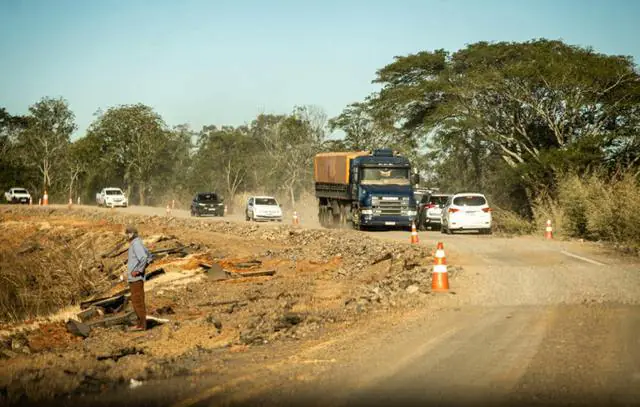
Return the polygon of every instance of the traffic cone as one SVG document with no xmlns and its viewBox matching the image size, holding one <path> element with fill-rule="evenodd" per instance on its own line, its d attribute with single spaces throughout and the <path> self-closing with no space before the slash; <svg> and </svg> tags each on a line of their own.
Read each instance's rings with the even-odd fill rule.
<svg viewBox="0 0 640 407">
<path fill-rule="evenodd" d="M 434 255 L 434 262 L 432 276 L 432 292 L 449 292 L 448 273 L 446 261 L 446 256 L 444 251 L 443 242 L 438 242 L 435 254 Z"/>
<path fill-rule="evenodd" d="M 228 210 L 227 205 L 224 205 L 224 214 L 226 217 Z"/>
<path fill-rule="evenodd" d="M 32 204 L 32 198 L 30 195 L 29 200 L 29 206 L 33 205 Z"/>
<path fill-rule="evenodd" d="M 172 202 L 171 206 L 172 210 L 175 209 L 175 200 L 172 200 Z"/>
<path fill-rule="evenodd" d="M 171 208 L 169 204 L 167 204 L 166 209 L 166 216 L 170 216 L 171 212 Z"/>
<path fill-rule="evenodd" d="M 68 207 L 70 210 L 73 204 L 73 201 L 71 197 L 70 197 L 68 201 Z"/>
<path fill-rule="evenodd" d="M 553 231 L 551 223 L 551 220 L 547 220 L 546 224 L 545 233 L 545 238 L 548 239 L 553 239 Z"/>
<path fill-rule="evenodd" d="M 43 206 L 47 206 L 49 204 L 48 199 L 48 194 L 46 190 L 45 191 L 42 200 L 42 204 Z"/>
<path fill-rule="evenodd" d="M 299 219 L 297 213 L 297 211 L 294 211 L 293 215 L 292 224 L 294 225 L 298 225 L 299 223 Z"/>
<path fill-rule="evenodd" d="M 416 244 L 419 243 L 419 238 L 414 221 L 412 221 L 411 236 L 410 241 L 412 244 Z"/>
</svg>

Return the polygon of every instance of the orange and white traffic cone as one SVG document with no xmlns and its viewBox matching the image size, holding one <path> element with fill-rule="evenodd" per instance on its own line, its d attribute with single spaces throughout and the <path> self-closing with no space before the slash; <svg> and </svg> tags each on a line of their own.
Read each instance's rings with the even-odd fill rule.
<svg viewBox="0 0 640 407">
<path fill-rule="evenodd" d="M 413 244 L 415 244 L 419 243 L 419 238 L 414 221 L 412 221 L 411 234 L 410 242 Z"/>
<path fill-rule="evenodd" d="M 548 239 L 553 239 L 553 231 L 551 223 L 551 220 L 547 220 L 546 224 L 545 233 L 545 238 Z"/>
<path fill-rule="evenodd" d="M 71 209 L 73 204 L 73 201 L 71 197 L 70 197 L 68 201 L 68 208 Z"/>
<path fill-rule="evenodd" d="M 175 200 L 172 200 L 172 202 L 171 206 L 172 210 L 175 209 Z"/>
<path fill-rule="evenodd" d="M 167 204 L 166 209 L 166 216 L 170 216 L 171 212 L 171 208 L 169 204 Z"/>
<path fill-rule="evenodd" d="M 432 292 L 449 292 L 448 274 L 445 251 L 442 242 L 438 242 L 435 254 L 434 255 L 434 262 L 432 274 Z"/>
<path fill-rule="evenodd" d="M 29 200 L 29 206 L 33 205 L 32 204 L 32 198 L 30 195 Z"/>
<path fill-rule="evenodd" d="M 49 204 L 48 199 L 48 194 L 46 190 L 45 191 L 42 200 L 42 204 L 43 206 L 47 206 Z"/>
<path fill-rule="evenodd" d="M 226 216 L 228 212 L 228 210 L 227 205 L 224 205 L 224 215 Z"/>
<path fill-rule="evenodd" d="M 299 223 L 299 219 L 297 213 L 297 211 L 294 211 L 292 220 L 292 224 L 294 225 L 298 225 Z"/>
</svg>

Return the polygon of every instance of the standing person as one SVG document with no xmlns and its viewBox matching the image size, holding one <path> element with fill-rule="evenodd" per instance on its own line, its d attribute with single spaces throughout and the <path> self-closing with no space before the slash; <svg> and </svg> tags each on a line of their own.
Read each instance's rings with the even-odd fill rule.
<svg viewBox="0 0 640 407">
<path fill-rule="evenodd" d="M 152 259 L 151 253 L 145 247 L 142 240 L 138 235 L 137 229 L 133 226 L 127 226 L 125 232 L 129 242 L 127 270 L 128 270 L 127 277 L 130 289 L 132 305 L 138 318 L 138 323 L 134 329 L 142 331 L 146 330 L 146 312 L 144 286 L 145 272 L 146 268 Z"/>
</svg>

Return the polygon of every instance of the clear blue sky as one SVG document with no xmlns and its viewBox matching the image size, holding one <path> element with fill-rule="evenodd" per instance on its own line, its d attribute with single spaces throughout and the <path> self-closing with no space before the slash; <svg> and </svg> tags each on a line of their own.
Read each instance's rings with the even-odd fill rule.
<svg viewBox="0 0 640 407">
<path fill-rule="evenodd" d="M 80 137 L 91 122 L 97 109 L 116 105 L 142 102 L 155 108 L 170 126 L 187 122 L 197 129 L 206 124 L 240 124 L 251 121 L 258 113 L 287 113 L 297 104 L 318 104 L 331 116 L 338 114 L 346 104 L 363 99 L 375 88 L 371 83 L 377 69 L 392 61 L 393 56 L 440 48 L 456 50 L 476 41 L 521 41 L 537 38 L 561 39 L 571 44 L 588 45 L 603 53 L 631 55 L 640 62 L 640 1 L 630 0 L 427 0 L 403 1 L 353 0 L 295 1 L 273 0 L 0 0 L 0 104 L 14 114 L 24 114 L 29 106 L 43 96 L 66 97 L 76 115 Z"/>
</svg>

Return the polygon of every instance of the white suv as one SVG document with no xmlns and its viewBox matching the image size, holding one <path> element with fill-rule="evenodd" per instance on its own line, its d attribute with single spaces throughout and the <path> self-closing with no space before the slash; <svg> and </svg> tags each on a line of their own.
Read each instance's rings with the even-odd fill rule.
<svg viewBox="0 0 640 407">
<path fill-rule="evenodd" d="M 282 221 L 283 215 L 281 207 L 275 198 L 270 196 L 254 196 L 249 198 L 245 211 L 245 219 L 248 221 L 256 221 L 260 220 L 269 221 Z"/>
<path fill-rule="evenodd" d="M 443 208 L 441 222 L 441 232 L 451 234 L 455 230 L 477 230 L 481 233 L 490 234 L 491 232 L 492 218 L 491 209 L 488 204 L 486 197 L 482 194 L 478 193 L 458 193 L 451 196 Z"/>
</svg>

